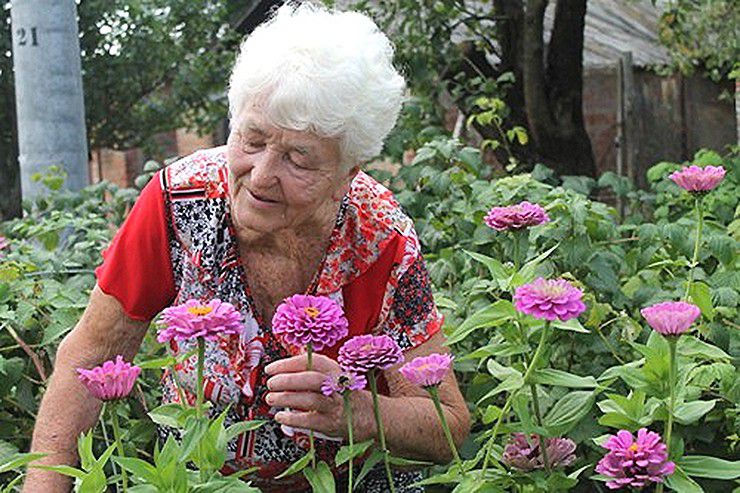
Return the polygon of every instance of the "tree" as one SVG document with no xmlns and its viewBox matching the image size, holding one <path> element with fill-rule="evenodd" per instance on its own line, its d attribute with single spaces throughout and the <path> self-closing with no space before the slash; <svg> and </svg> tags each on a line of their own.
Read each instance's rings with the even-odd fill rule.
<svg viewBox="0 0 740 493">
<path fill-rule="evenodd" d="M 78 7 L 86 117 L 89 145 L 90 149 L 104 147 L 118 149 L 141 147 L 151 151 L 156 147 L 155 137 L 158 133 L 184 127 L 206 132 L 213 130 L 227 114 L 225 91 L 230 67 L 233 63 L 239 36 L 229 23 L 239 5 L 239 1 L 196 0 L 82 0 Z M 3 99 L 0 112 L 0 217 L 9 218 L 20 214 L 18 183 L 14 179 L 18 174 L 15 108 L 11 57 L 2 54 L 10 52 L 9 4 L 1 13 L 4 28 L 0 42 L 0 81 Z"/>
<path fill-rule="evenodd" d="M 586 0 L 557 2 L 549 45 L 544 42 L 544 13 L 549 0 L 494 0 L 490 3 L 461 0 L 418 1 L 414 0 L 359 2 L 388 29 L 396 45 L 398 59 L 407 69 L 414 92 L 437 96 L 443 89 L 451 94 L 462 111 L 467 114 L 475 113 L 475 101 L 478 96 L 500 95 L 507 102 L 509 109 L 508 120 L 511 125 L 527 125 L 532 145 L 512 148 L 518 157 L 528 163 L 541 162 L 553 168 L 560 174 L 595 175 L 596 171 L 590 140 L 585 130 L 582 109 L 583 38 Z M 495 138 L 497 130 L 478 126 L 477 130 L 487 138 Z M 513 74 L 513 84 L 504 83 L 510 79 L 504 74 Z"/>
</svg>

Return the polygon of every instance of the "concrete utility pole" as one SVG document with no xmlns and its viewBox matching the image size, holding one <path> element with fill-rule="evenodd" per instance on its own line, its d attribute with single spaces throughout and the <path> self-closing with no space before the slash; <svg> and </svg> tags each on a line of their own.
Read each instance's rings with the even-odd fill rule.
<svg viewBox="0 0 740 493">
<path fill-rule="evenodd" d="M 79 190 L 88 184 L 88 158 L 76 6 L 74 0 L 11 0 L 12 37 L 21 178 L 22 194 L 27 199 L 45 191 L 42 185 L 31 180 L 33 173 L 44 172 L 50 165 L 61 165 L 68 175 L 64 188 Z"/>
</svg>

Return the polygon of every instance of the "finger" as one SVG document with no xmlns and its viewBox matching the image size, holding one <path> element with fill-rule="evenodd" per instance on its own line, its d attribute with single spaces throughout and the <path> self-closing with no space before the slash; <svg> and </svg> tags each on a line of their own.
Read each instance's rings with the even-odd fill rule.
<svg viewBox="0 0 740 493">
<path fill-rule="evenodd" d="M 332 410 L 340 404 L 330 397 L 324 396 L 315 392 L 269 392 L 266 397 L 266 401 L 269 405 L 277 407 L 285 407 L 299 409 L 305 411 L 328 412 Z"/>
<path fill-rule="evenodd" d="M 331 422 L 327 417 L 315 412 L 289 411 L 282 411 L 275 414 L 275 419 L 278 423 L 296 428 L 301 428 L 308 429 L 320 432 L 330 436 L 335 432 Z"/>
<path fill-rule="evenodd" d="M 304 371 L 308 368 L 307 361 L 307 353 L 279 360 L 271 363 L 265 367 L 265 372 L 269 375 L 274 375 L 280 373 L 291 373 Z M 338 363 L 326 356 L 319 354 L 314 354 L 312 358 L 312 369 L 324 373 L 337 373 L 340 371 Z"/>
<path fill-rule="evenodd" d="M 312 371 L 305 371 L 298 373 L 283 373 L 270 377 L 267 381 L 267 386 L 270 391 L 311 391 L 320 392 L 322 384 L 327 377 L 327 375 L 323 373 Z"/>
</svg>

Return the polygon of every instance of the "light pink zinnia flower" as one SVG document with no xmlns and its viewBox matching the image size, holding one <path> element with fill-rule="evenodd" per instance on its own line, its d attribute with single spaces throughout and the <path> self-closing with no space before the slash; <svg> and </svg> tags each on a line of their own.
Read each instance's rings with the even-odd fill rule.
<svg viewBox="0 0 740 493">
<path fill-rule="evenodd" d="M 531 203 L 527 201 L 520 202 L 522 203 L 504 207 L 492 207 L 484 219 L 488 226 L 498 231 L 516 230 L 549 222 L 550 219 L 545 210 L 540 205 Z"/>
<path fill-rule="evenodd" d="M 641 309 L 641 313 L 651 327 L 656 331 L 664 335 L 669 336 L 679 335 L 687 331 L 701 314 L 699 307 L 691 303 L 681 301 L 677 302 L 670 301 L 660 303 Z"/>
<path fill-rule="evenodd" d="M 544 468 L 539 436 L 535 434 L 530 435 L 529 440 L 524 433 L 513 433 L 510 442 L 506 445 L 503 455 L 503 462 L 512 467 L 524 471 L 530 471 Z M 545 442 L 547 447 L 548 465 L 552 468 L 564 467 L 573 463 L 576 458 L 575 454 L 576 444 L 568 438 L 546 438 Z"/>
<path fill-rule="evenodd" d="M 9 247 L 10 246 L 10 242 L 5 237 L 1 236 L 0 237 L 0 257 L 1 259 L 4 255 L 2 251 Z"/>
<path fill-rule="evenodd" d="M 122 356 L 118 355 L 114 361 L 110 360 L 105 362 L 100 366 L 90 369 L 77 368 L 78 378 L 81 382 L 93 396 L 103 401 L 108 401 L 122 399 L 129 395 L 133 387 L 135 381 L 141 372 L 141 368 L 124 361 Z"/>
<path fill-rule="evenodd" d="M 321 390 L 324 395 L 329 396 L 335 393 L 342 395 L 347 391 L 353 391 L 365 389 L 367 382 L 365 375 L 355 373 L 350 371 L 345 371 L 336 375 L 329 375 L 324 381 L 321 386 Z"/>
<path fill-rule="evenodd" d="M 272 321 L 272 331 L 287 344 L 304 349 L 310 343 L 313 349 L 319 351 L 326 347 L 333 346 L 348 335 L 348 322 L 340 305 L 330 298 L 323 296 L 316 296 L 296 294 L 284 300 L 277 308 Z"/>
<path fill-rule="evenodd" d="M 163 311 L 162 320 L 164 327 L 159 330 L 157 340 L 162 343 L 172 340 L 185 340 L 203 337 L 207 340 L 215 340 L 221 335 L 238 335 L 243 329 L 242 316 L 232 304 L 224 302 L 218 299 L 213 299 L 207 303 L 191 299 L 182 304 L 167 308 Z"/>
<path fill-rule="evenodd" d="M 583 292 L 564 279 L 548 280 L 540 277 L 531 283 L 523 285 L 517 288 L 514 295 L 515 308 L 519 311 L 539 319 L 553 320 L 557 319 L 564 321 L 577 317 L 587 308 L 582 301 Z"/>
<path fill-rule="evenodd" d="M 688 191 L 694 193 L 702 193 L 707 192 L 717 187 L 724 178 L 726 171 L 723 166 L 712 166 L 700 167 L 695 165 L 691 165 L 673 173 L 668 177 L 678 185 Z"/>
<path fill-rule="evenodd" d="M 390 337 L 386 335 L 360 335 L 352 338 L 343 344 L 339 351 L 338 360 L 340 365 L 344 370 L 351 371 L 358 373 L 364 373 L 375 369 L 384 370 L 403 361 L 403 354 L 401 349 L 395 341 Z"/>
<path fill-rule="evenodd" d="M 408 381 L 415 385 L 423 387 L 430 387 L 439 385 L 445 376 L 450 370 L 454 357 L 449 354 L 442 354 L 434 353 L 427 356 L 418 357 L 403 365 L 399 370 Z"/>
<path fill-rule="evenodd" d="M 603 446 L 610 451 L 601 460 L 596 467 L 596 472 L 615 479 L 606 483 L 607 487 L 611 489 L 618 489 L 623 487 L 638 488 L 644 488 L 649 482 L 662 483 L 664 478 L 675 471 L 675 463 L 668 461 L 667 446 L 661 442 L 661 435 L 643 428 L 638 431 L 636 441 L 630 432 L 626 430 L 620 430 L 616 435 L 612 435 Z"/>
</svg>

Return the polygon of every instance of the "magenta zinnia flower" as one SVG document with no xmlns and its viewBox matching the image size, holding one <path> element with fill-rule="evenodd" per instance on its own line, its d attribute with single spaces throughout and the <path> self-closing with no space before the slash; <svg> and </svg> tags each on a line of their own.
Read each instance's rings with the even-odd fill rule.
<svg viewBox="0 0 740 493">
<path fill-rule="evenodd" d="M 651 327 L 656 331 L 666 336 L 670 336 L 679 335 L 687 331 L 689 328 L 701 314 L 699 307 L 691 303 L 681 301 L 677 302 L 670 301 L 655 304 L 651 306 L 641 309 L 641 313 Z"/>
<path fill-rule="evenodd" d="M 345 371 L 336 375 L 329 375 L 324 381 L 321 386 L 321 390 L 324 395 L 329 396 L 335 393 L 342 395 L 347 391 L 353 391 L 365 389 L 367 382 L 365 375 L 355 373 L 350 371 Z"/>
<path fill-rule="evenodd" d="M 454 357 L 449 354 L 442 354 L 434 353 L 427 356 L 418 357 L 403 365 L 399 370 L 408 381 L 415 385 L 423 387 L 430 387 L 439 385 L 451 367 Z"/>
<path fill-rule="evenodd" d="M 540 205 L 531 203 L 527 201 L 520 202 L 522 203 L 504 207 L 494 207 L 489 211 L 484 220 L 488 226 L 498 231 L 517 230 L 527 227 L 534 226 L 549 222 L 550 218 L 545 211 Z"/>
<path fill-rule="evenodd" d="M 272 320 L 272 327 L 273 333 L 280 337 L 286 343 L 296 347 L 303 348 L 311 344 L 313 350 L 319 351 L 326 347 L 333 346 L 348 335 L 348 322 L 340 305 L 330 298 L 323 296 L 316 296 L 296 294 L 284 300 L 278 307 Z"/>
<path fill-rule="evenodd" d="M 535 434 L 530 435 L 529 440 L 524 433 L 513 433 L 511 441 L 506 445 L 503 455 L 503 462 L 512 467 L 524 471 L 530 471 L 544 468 L 539 436 Z M 565 467 L 573 463 L 576 458 L 575 454 L 576 446 L 574 442 L 567 438 L 546 438 L 548 461 L 551 468 Z"/>
<path fill-rule="evenodd" d="M 676 465 L 668 460 L 667 447 L 661 440 L 661 435 L 643 428 L 638 431 L 636 441 L 630 432 L 626 430 L 620 430 L 616 435 L 612 435 L 603 446 L 610 451 L 600 460 L 596 468 L 596 472 L 615 479 L 606 483 L 607 487 L 611 489 L 616 489 L 624 487 L 637 488 L 642 488 L 650 482 L 662 482 L 664 477 L 673 473 Z"/>
<path fill-rule="evenodd" d="M 133 387 L 135 381 L 141 372 L 141 368 L 124 361 L 122 356 L 118 355 L 114 361 L 110 360 L 105 362 L 100 366 L 90 369 L 77 368 L 78 378 L 81 382 L 93 396 L 103 401 L 108 401 L 122 399 L 129 395 Z"/>
<path fill-rule="evenodd" d="M 191 299 L 182 304 L 167 308 L 163 311 L 162 320 L 164 327 L 159 330 L 157 340 L 162 343 L 172 340 L 184 340 L 203 337 L 207 340 L 215 340 L 221 335 L 236 335 L 243 331 L 242 316 L 232 304 L 224 302 L 218 299 L 213 299 L 207 303 Z"/>
<path fill-rule="evenodd" d="M 546 319 L 551 321 L 557 319 L 564 321 L 577 317 L 587 308 L 582 301 L 583 292 L 564 279 L 548 280 L 539 277 L 532 283 L 523 285 L 517 288 L 514 295 L 515 308 L 519 311 L 539 319 Z"/>
<path fill-rule="evenodd" d="M 700 167 L 695 165 L 691 165 L 673 173 L 668 177 L 678 185 L 688 191 L 694 193 L 703 193 L 711 190 L 718 186 L 726 174 L 726 170 L 721 166 L 712 166 Z"/>
<path fill-rule="evenodd" d="M 8 248 L 9 248 L 10 244 L 6 237 L 0 236 L 0 258 L 4 257 L 2 251 Z"/>
<path fill-rule="evenodd" d="M 338 362 L 344 370 L 362 373 L 377 369 L 384 370 L 403 361 L 403 354 L 401 349 L 393 339 L 386 335 L 360 335 L 352 338 L 343 344 L 339 351 Z"/>
</svg>

